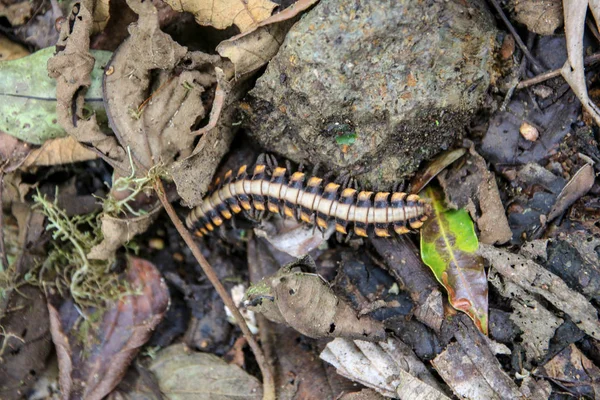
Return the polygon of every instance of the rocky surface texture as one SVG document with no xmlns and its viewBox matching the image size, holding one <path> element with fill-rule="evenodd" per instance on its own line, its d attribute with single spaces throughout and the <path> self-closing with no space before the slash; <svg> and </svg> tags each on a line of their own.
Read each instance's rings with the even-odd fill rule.
<svg viewBox="0 0 600 400">
<path fill-rule="evenodd" d="M 415 171 L 420 162 L 447 147 L 459 136 L 482 101 L 492 77 L 496 30 L 492 19 L 482 1 L 417 1 L 408 0 L 370 1 L 322 0 L 314 9 L 300 20 L 288 34 L 283 45 L 242 106 L 246 117 L 244 123 L 250 134 L 265 148 L 297 162 L 312 164 L 321 163 L 327 170 L 352 172 L 363 184 L 384 187 Z"/>
</svg>

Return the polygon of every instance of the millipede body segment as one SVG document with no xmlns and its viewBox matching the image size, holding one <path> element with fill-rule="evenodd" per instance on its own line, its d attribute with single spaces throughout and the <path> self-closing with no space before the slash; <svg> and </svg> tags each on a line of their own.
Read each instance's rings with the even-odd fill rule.
<svg viewBox="0 0 600 400">
<path fill-rule="evenodd" d="M 286 168 L 276 167 L 271 171 L 265 164 L 257 163 L 250 175 L 246 165 L 240 167 L 235 177 L 231 170 L 226 173 L 222 182 L 215 181 L 216 189 L 206 197 L 201 205 L 194 208 L 186 218 L 186 224 L 198 236 L 205 235 L 239 212 L 255 210 L 276 213 L 311 224 L 315 224 L 323 232 L 333 222 L 338 233 L 347 234 L 350 224 L 358 236 L 367 236 L 372 228 L 376 237 L 390 237 L 389 226 L 399 235 L 410 231 L 408 226 L 414 229 L 420 228 L 426 219 L 430 209 L 429 205 L 417 195 L 400 192 L 384 192 L 358 191 L 352 188 L 345 188 L 334 182 L 324 183 L 323 179 L 315 176 L 307 178 L 303 172 L 296 172 L 289 174 Z"/>
</svg>

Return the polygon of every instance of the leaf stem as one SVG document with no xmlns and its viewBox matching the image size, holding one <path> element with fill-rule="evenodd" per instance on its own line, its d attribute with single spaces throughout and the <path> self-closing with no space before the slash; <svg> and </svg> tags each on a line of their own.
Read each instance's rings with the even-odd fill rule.
<svg viewBox="0 0 600 400">
<path fill-rule="evenodd" d="M 227 291 L 218 278 L 214 270 L 202 254 L 189 231 L 185 227 L 167 198 L 164 186 L 160 177 L 156 177 L 154 184 L 155 190 L 162 204 L 177 230 L 185 242 L 200 265 L 209 280 L 225 304 L 230 310 L 252 350 L 263 376 L 263 400 L 276 400 L 275 391 L 274 378 L 267 361 L 262 350 L 249 329 L 243 317 Z"/>
</svg>

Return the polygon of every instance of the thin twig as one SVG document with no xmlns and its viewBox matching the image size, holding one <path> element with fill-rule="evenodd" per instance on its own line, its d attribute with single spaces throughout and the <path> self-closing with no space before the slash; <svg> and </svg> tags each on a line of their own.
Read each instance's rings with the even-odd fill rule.
<svg viewBox="0 0 600 400">
<path fill-rule="evenodd" d="M 520 82 L 517 86 L 517 90 L 529 87 L 559 76 L 561 75 L 561 68 L 549 71 L 536 76 L 530 79 Z M 589 66 L 594 64 L 600 60 L 600 52 L 584 58 L 584 65 Z"/>
<path fill-rule="evenodd" d="M 4 165 L 0 169 L 0 248 L 2 267 L 0 271 L 7 270 L 9 266 L 8 263 L 8 259 L 6 251 L 4 233 L 4 229 L 3 212 L 1 208 L 3 197 L 3 187 L 4 169 Z"/>
<path fill-rule="evenodd" d="M 275 400 L 275 391 L 274 378 L 263 352 L 250 331 L 242 315 L 228 293 L 219 280 L 214 270 L 202 254 L 190 233 L 185 227 L 167 198 L 164 186 L 160 178 L 156 178 L 154 187 L 162 204 L 177 230 L 202 268 L 207 277 L 225 304 L 230 310 L 252 350 L 262 373 L 263 379 L 263 400 Z"/>
<path fill-rule="evenodd" d="M 510 32 L 528 60 L 532 63 L 532 66 L 536 73 L 541 73 L 544 69 L 534 57 L 520 37 L 517 32 L 504 13 L 502 9 L 497 0 L 489 0 L 496 10 L 504 23 L 507 27 Z"/>
</svg>

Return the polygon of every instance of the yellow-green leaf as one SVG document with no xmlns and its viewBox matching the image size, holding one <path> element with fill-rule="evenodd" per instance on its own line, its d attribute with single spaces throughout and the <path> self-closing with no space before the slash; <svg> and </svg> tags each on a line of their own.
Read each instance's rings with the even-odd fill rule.
<svg viewBox="0 0 600 400">
<path fill-rule="evenodd" d="M 482 258 L 475 254 L 479 244 L 471 218 L 466 210 L 449 210 L 444 205 L 439 192 L 429 187 L 426 191 L 426 196 L 431 201 L 433 212 L 430 219 L 426 221 L 421 230 L 421 256 L 424 263 L 430 267 L 437 279 L 447 290 L 450 304 L 456 309 L 464 312 L 472 318 L 476 325 L 485 335 L 488 331 L 488 292 L 487 281 Z"/>
</svg>

